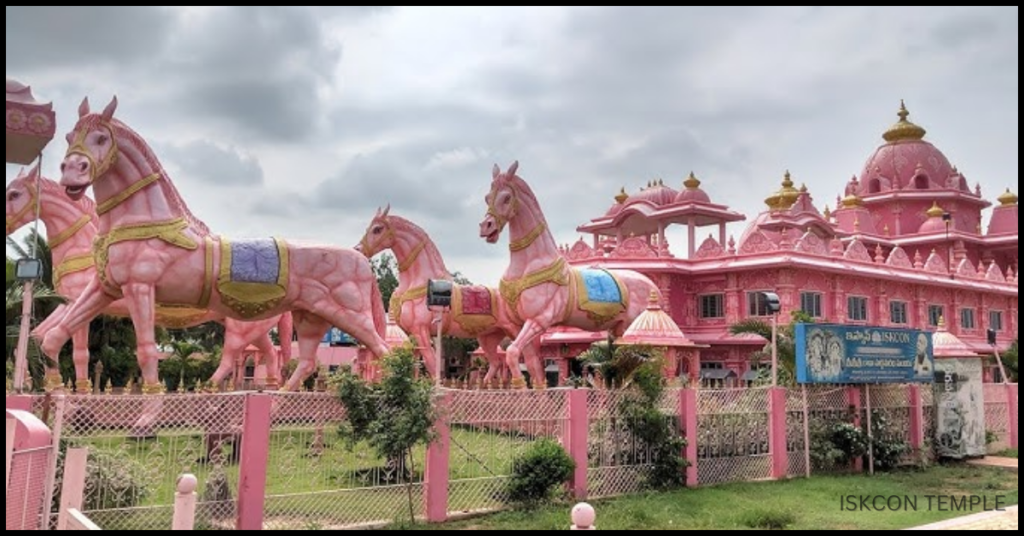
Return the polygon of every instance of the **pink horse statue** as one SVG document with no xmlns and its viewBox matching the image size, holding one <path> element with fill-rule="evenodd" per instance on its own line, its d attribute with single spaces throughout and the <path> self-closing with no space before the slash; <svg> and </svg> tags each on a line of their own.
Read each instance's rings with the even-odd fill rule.
<svg viewBox="0 0 1024 536">
<path fill-rule="evenodd" d="M 528 184 L 516 174 L 519 165 L 516 161 L 504 174 L 496 164 L 493 169 L 491 191 L 486 197 L 488 212 L 480 227 L 480 236 L 492 245 L 498 243 L 505 228 L 509 227 L 511 261 L 499 286 L 512 318 L 523 325 L 521 332 L 507 351 L 508 363 L 518 363 L 522 349 L 533 343 L 552 327 L 567 326 L 593 332 L 608 331 L 620 338 L 635 319 L 647 309 L 652 293 L 660 299 L 661 293 L 650 279 L 636 272 L 623 270 L 581 269 L 570 267 L 560 252 L 550 231 L 538 200 Z M 517 387 L 523 387 L 522 377 L 517 377 Z M 518 370 L 513 367 L 513 375 L 518 375 Z"/>
<path fill-rule="evenodd" d="M 56 182 L 39 176 L 38 167 L 27 173 L 22 172 L 6 189 L 6 235 L 10 235 L 34 220 L 36 203 L 39 195 L 40 217 L 46 230 L 52 255 L 55 292 L 70 302 L 77 301 L 96 274 L 92 245 L 97 234 L 98 226 L 95 203 L 86 197 L 73 202 Z M 289 313 L 268 320 L 249 322 L 218 318 L 225 326 L 225 342 L 221 364 L 209 382 L 217 386 L 233 372 L 233 363 L 250 344 L 255 344 L 268 361 L 268 388 L 276 389 L 280 384 L 280 366 L 277 353 L 267 332 L 276 324 L 284 340 L 289 340 L 292 332 L 292 319 Z M 92 393 L 92 383 L 88 373 L 89 358 L 88 337 L 89 330 L 87 326 L 73 333 L 73 358 L 76 375 L 75 386 L 78 394 Z M 156 324 L 173 329 L 192 327 L 214 318 L 205 311 L 157 306 Z M 129 317 L 127 305 L 119 299 L 104 310 L 104 314 L 120 317 Z M 61 319 L 68 305 L 63 305 L 39 328 L 44 332 Z M 282 344 L 282 355 L 286 361 L 291 359 L 291 344 Z"/>
<path fill-rule="evenodd" d="M 427 284 L 429 280 L 453 280 L 437 247 L 425 230 L 405 219 L 390 214 L 390 205 L 385 211 L 378 210 L 365 235 L 357 249 L 370 258 L 386 250 L 391 250 L 398 260 L 400 285 L 392 297 L 390 309 L 391 318 L 407 333 L 413 335 L 419 344 L 427 370 L 434 377 L 437 365 L 435 351 L 430 342 L 436 333 L 433 315 L 426 306 Z M 490 385 L 500 377 L 504 364 L 499 354 L 499 346 L 506 337 L 515 337 L 521 328 L 512 322 L 497 290 L 481 286 L 467 286 L 455 285 L 452 308 L 444 315 L 442 331 L 446 336 L 477 339 L 488 360 L 489 368 L 483 381 L 484 385 Z M 527 356 L 536 356 L 538 348 L 532 346 L 527 349 Z"/>
<path fill-rule="evenodd" d="M 94 188 L 100 225 L 93 251 L 98 272 L 58 324 L 48 331 L 35 331 L 45 354 L 54 359 L 69 337 L 122 297 L 135 326 L 145 393 L 161 393 L 157 368 L 159 353 L 154 336 L 156 304 L 172 304 L 202 310 L 227 318 L 249 321 L 269 319 L 292 310 L 299 343 L 301 363 L 284 388 L 292 391 L 316 370 L 316 352 L 323 335 L 333 325 L 355 337 L 378 359 L 389 351 L 385 342 L 386 317 L 377 282 L 368 260 L 358 252 L 334 247 L 295 245 L 278 239 L 235 241 L 214 235 L 189 210 L 168 175 L 144 139 L 114 116 L 118 104 L 115 97 L 101 114 L 91 112 L 87 98 L 80 106 L 78 123 L 67 137 L 70 146 L 62 165 L 62 184 L 71 200 L 81 200 L 90 186 Z"/>
</svg>

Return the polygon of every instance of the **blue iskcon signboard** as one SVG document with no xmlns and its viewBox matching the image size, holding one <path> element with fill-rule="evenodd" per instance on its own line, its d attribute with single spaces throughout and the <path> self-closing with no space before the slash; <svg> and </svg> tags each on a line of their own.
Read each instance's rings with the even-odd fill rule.
<svg viewBox="0 0 1024 536">
<path fill-rule="evenodd" d="M 797 324 L 795 333 L 798 380 L 799 384 L 884 384 L 907 383 L 933 383 L 935 375 L 934 356 L 931 333 L 916 330 L 819 324 Z"/>
</svg>

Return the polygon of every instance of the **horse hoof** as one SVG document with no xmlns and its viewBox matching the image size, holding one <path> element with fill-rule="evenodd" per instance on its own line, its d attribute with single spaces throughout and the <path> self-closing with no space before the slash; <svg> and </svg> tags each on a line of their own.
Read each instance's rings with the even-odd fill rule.
<svg viewBox="0 0 1024 536">
<path fill-rule="evenodd" d="M 511 387 L 514 390 L 527 390 L 527 384 L 525 380 L 521 378 L 517 378 L 512 380 Z"/>
<path fill-rule="evenodd" d="M 45 377 L 44 389 L 46 393 L 57 394 L 64 392 L 65 386 L 63 380 L 60 374 L 47 373 Z"/>
</svg>

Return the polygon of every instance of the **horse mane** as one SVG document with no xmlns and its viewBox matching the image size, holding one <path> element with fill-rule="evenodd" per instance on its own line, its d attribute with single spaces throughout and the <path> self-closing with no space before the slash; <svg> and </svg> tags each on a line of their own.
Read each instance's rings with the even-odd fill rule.
<svg viewBox="0 0 1024 536">
<path fill-rule="evenodd" d="M 451 277 L 451 274 L 447 267 L 441 254 L 435 243 L 426 231 L 417 225 L 406 219 L 398 216 L 388 216 L 389 222 L 396 231 L 407 232 L 417 237 L 424 243 L 425 247 L 423 253 L 435 264 L 441 266 L 446 276 Z"/>
<path fill-rule="evenodd" d="M 517 175 L 510 177 L 505 177 L 505 180 L 515 188 L 519 194 L 519 202 L 529 204 L 533 210 L 534 215 L 538 219 L 538 223 L 547 223 L 546 216 L 541 206 L 539 201 L 534 192 L 527 182 Z"/>
<path fill-rule="evenodd" d="M 110 123 L 119 144 L 129 143 L 141 156 L 154 173 L 159 173 L 162 178 L 158 183 L 172 209 L 178 212 L 190 225 L 193 231 L 204 237 L 211 235 L 210 231 L 207 225 L 193 214 L 186 204 L 157 157 L 150 147 L 142 137 L 127 125 L 115 118 Z M 121 156 L 126 156 L 122 149 Z"/>
</svg>

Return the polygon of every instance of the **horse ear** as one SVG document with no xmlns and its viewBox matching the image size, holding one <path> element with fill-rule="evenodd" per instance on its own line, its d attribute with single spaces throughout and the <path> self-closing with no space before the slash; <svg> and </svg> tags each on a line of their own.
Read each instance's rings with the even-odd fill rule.
<svg viewBox="0 0 1024 536">
<path fill-rule="evenodd" d="M 382 215 L 382 218 L 387 218 L 390 212 L 391 208 L 390 202 L 385 209 Z"/>
<path fill-rule="evenodd" d="M 494 164 L 492 171 L 492 178 L 493 180 L 497 180 L 501 173 L 500 166 L 499 168 L 498 164 Z"/>
<path fill-rule="evenodd" d="M 375 220 L 380 218 L 382 214 L 382 210 L 379 206 L 374 217 Z"/>
<path fill-rule="evenodd" d="M 88 97 L 84 97 L 78 109 L 79 118 L 81 119 L 90 114 L 90 106 L 89 102 Z"/>
<path fill-rule="evenodd" d="M 39 163 L 36 164 L 36 165 L 32 167 L 29 171 L 29 176 L 37 178 L 41 176 L 40 174 L 41 172 Z"/>
<path fill-rule="evenodd" d="M 108 121 L 112 120 L 117 108 L 118 104 L 118 100 L 116 96 L 114 96 L 111 101 L 104 110 L 102 114 L 103 121 Z"/>
<path fill-rule="evenodd" d="M 519 167 L 519 162 L 515 161 L 510 167 L 507 173 L 508 177 L 512 177 L 516 176 L 516 173 Z"/>
</svg>

